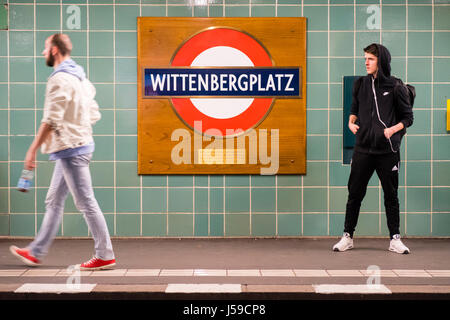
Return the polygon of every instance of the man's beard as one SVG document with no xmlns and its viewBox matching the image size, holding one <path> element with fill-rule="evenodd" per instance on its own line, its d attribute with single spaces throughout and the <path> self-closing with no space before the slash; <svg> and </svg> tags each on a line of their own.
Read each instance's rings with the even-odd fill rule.
<svg viewBox="0 0 450 320">
<path fill-rule="evenodd" d="M 46 65 L 50 67 L 53 67 L 55 62 L 55 59 L 51 52 L 49 52 L 49 55 L 47 59 L 46 60 Z"/>
</svg>

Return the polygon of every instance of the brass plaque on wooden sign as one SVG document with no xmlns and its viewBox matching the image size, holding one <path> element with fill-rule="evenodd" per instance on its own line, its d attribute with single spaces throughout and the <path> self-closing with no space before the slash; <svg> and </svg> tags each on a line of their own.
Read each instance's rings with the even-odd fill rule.
<svg viewBox="0 0 450 320">
<path fill-rule="evenodd" d="M 138 174 L 306 174 L 306 18 L 162 18 L 138 17 Z"/>
</svg>

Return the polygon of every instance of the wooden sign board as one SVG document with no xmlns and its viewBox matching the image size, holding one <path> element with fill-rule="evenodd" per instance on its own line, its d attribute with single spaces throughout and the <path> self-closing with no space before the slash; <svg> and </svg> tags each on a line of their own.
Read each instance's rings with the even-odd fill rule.
<svg viewBox="0 0 450 320">
<path fill-rule="evenodd" d="M 168 18 L 138 17 L 138 174 L 306 174 L 306 18 Z"/>
</svg>

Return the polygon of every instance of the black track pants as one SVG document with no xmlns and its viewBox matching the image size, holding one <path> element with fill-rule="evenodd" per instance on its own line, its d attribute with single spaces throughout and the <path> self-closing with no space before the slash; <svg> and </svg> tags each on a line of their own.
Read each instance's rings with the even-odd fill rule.
<svg viewBox="0 0 450 320">
<path fill-rule="evenodd" d="M 348 188 L 349 194 L 346 209 L 344 232 L 348 232 L 352 236 L 355 229 L 360 211 L 361 203 L 366 193 L 368 183 L 374 171 L 376 171 L 382 186 L 384 194 L 384 201 L 389 232 L 391 237 L 396 234 L 400 234 L 399 227 L 399 211 L 398 188 L 398 176 L 400 161 L 400 157 L 399 152 L 379 155 L 361 153 L 355 151 L 352 158 L 351 171 L 348 183 Z"/>
</svg>

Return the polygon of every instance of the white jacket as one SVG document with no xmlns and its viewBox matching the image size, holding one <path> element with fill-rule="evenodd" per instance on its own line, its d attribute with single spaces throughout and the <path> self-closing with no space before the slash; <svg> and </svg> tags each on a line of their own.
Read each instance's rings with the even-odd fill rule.
<svg viewBox="0 0 450 320">
<path fill-rule="evenodd" d="M 65 72 L 58 72 L 49 78 L 46 88 L 43 117 L 42 122 L 49 124 L 53 129 L 41 147 L 41 153 L 52 153 L 70 148 L 76 148 L 87 144 L 93 141 L 92 134 L 92 125 L 96 123 L 101 117 L 98 105 L 94 99 L 96 92 L 95 88 L 87 78 L 81 81 L 75 76 Z"/>
</svg>

